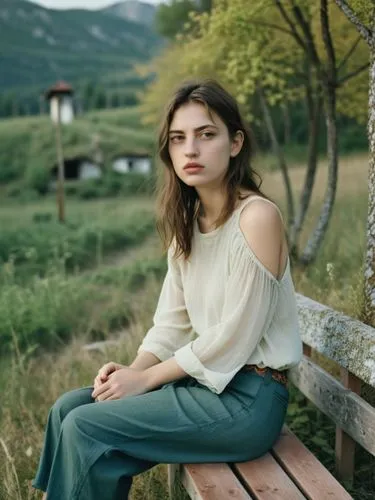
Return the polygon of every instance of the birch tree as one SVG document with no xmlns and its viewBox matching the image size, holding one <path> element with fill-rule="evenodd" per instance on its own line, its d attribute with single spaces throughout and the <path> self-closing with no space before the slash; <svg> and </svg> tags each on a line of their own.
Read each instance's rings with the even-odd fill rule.
<svg viewBox="0 0 375 500">
<path fill-rule="evenodd" d="M 369 193 L 367 227 L 367 243 L 365 263 L 365 321 L 370 324 L 375 325 L 375 7 L 374 3 L 369 0 L 356 1 L 348 2 L 344 0 L 335 0 L 337 5 L 354 25 L 362 37 L 368 45 L 370 50 L 369 91 L 368 135 L 370 153 L 368 179 Z"/>
</svg>

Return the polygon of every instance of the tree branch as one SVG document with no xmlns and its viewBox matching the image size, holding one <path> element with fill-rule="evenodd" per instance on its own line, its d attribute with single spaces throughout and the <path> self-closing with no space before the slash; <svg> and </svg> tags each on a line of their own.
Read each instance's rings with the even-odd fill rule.
<svg viewBox="0 0 375 500">
<path fill-rule="evenodd" d="M 281 15 L 288 25 L 290 27 L 292 34 L 299 45 L 306 51 L 307 49 L 305 44 L 303 40 L 297 31 L 292 21 L 289 17 L 281 2 L 281 0 L 274 0 L 274 2 L 276 6 L 280 12 Z"/>
<path fill-rule="evenodd" d="M 335 86 L 336 84 L 336 58 L 331 35 L 329 27 L 329 22 L 328 13 L 327 0 L 321 0 L 320 9 L 321 24 L 322 36 L 328 58 L 328 73 L 331 84 Z"/>
<path fill-rule="evenodd" d="M 249 22 L 256 25 L 268 27 L 282 32 L 287 34 L 290 35 L 294 36 L 294 33 L 291 31 L 276 24 L 259 21 L 255 19 L 255 20 Z"/>
<path fill-rule="evenodd" d="M 337 81 L 337 85 L 338 87 L 348 80 L 356 76 L 363 71 L 368 68 L 370 64 L 368 63 L 366 63 L 352 72 L 346 75 Z"/>
<path fill-rule="evenodd" d="M 302 29 L 307 42 L 306 45 L 306 49 L 317 69 L 323 76 L 324 72 L 318 55 L 310 28 L 300 9 L 293 0 L 291 0 L 291 3 L 294 16 L 296 20 Z"/>
<path fill-rule="evenodd" d="M 374 33 L 366 26 L 360 21 L 357 15 L 353 10 L 347 3 L 345 0 L 335 0 L 336 4 L 342 11 L 350 21 L 354 24 L 361 35 L 365 40 L 369 46 L 375 48 L 375 40 Z"/>
<path fill-rule="evenodd" d="M 352 55 L 356 48 L 359 43 L 362 39 L 361 35 L 359 35 L 357 39 L 352 46 L 348 52 L 344 57 L 340 63 L 337 68 L 337 71 L 340 71 L 342 67 L 346 64 L 350 57 Z"/>
</svg>

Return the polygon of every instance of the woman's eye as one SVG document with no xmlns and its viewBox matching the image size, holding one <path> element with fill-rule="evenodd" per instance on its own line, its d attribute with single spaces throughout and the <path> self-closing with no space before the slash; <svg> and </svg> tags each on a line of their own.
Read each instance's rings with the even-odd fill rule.
<svg viewBox="0 0 375 500">
<path fill-rule="evenodd" d="M 183 140 L 183 136 L 179 135 L 180 136 L 172 136 L 170 137 L 170 141 L 173 143 L 177 143 L 182 141 Z"/>
<path fill-rule="evenodd" d="M 211 132 L 203 132 L 201 135 L 201 137 L 205 138 L 203 139 L 208 139 L 212 138 L 215 134 Z"/>
</svg>

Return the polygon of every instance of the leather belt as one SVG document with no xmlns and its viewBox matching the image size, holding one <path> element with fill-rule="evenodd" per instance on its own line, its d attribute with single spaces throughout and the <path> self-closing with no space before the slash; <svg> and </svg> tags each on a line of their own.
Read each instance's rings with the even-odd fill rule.
<svg viewBox="0 0 375 500">
<path fill-rule="evenodd" d="M 278 382 L 286 386 L 287 386 L 288 381 L 287 372 L 286 370 L 281 371 L 268 367 L 261 368 L 256 365 L 252 364 L 247 364 L 249 365 L 244 365 L 244 367 L 240 370 L 245 371 L 254 371 L 259 375 L 264 377 L 267 372 L 271 372 L 271 377 Z"/>
</svg>

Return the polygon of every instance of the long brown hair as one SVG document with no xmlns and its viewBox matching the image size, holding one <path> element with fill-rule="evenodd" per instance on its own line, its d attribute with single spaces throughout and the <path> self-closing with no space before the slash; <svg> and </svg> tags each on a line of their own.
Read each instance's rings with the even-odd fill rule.
<svg viewBox="0 0 375 500">
<path fill-rule="evenodd" d="M 229 167 L 223 181 L 228 195 L 225 206 L 216 222 L 216 228 L 225 223 L 232 214 L 241 189 L 251 190 L 265 197 L 260 188 L 262 182 L 259 175 L 252 169 L 251 164 L 254 148 L 251 132 L 241 115 L 236 101 L 217 81 L 210 79 L 184 82 L 176 90 L 166 108 L 164 117 L 161 124 L 158 141 L 158 151 L 160 159 L 165 166 L 162 178 L 158 178 L 157 195 L 157 228 L 166 250 L 175 239 L 175 256 L 183 254 L 187 260 L 191 252 L 194 221 L 197 217 L 200 207 L 200 201 L 196 189 L 185 184 L 175 173 L 169 153 L 169 129 L 175 113 L 181 106 L 190 102 L 198 103 L 206 107 L 207 111 L 216 113 L 226 125 L 231 141 L 239 129 L 244 135 L 244 141 L 240 153 L 235 157 L 229 159 Z"/>
</svg>

